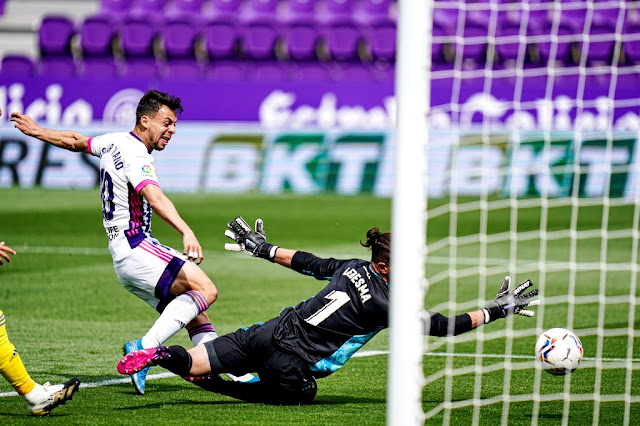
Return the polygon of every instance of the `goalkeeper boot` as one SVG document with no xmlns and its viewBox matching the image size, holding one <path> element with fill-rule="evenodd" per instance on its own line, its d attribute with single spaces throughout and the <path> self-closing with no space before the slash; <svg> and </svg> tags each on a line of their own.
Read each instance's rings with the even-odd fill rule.
<svg viewBox="0 0 640 426">
<path fill-rule="evenodd" d="M 150 367 L 149 367 L 139 370 L 134 373 L 125 373 L 130 375 L 131 379 L 135 389 L 138 394 L 144 395 L 145 391 L 146 376 Z M 123 350 L 125 356 L 134 352 L 139 351 L 143 349 L 141 339 L 126 342 L 124 345 Z"/>
<path fill-rule="evenodd" d="M 37 384 L 34 390 L 23 396 L 28 408 L 34 416 L 46 416 L 55 408 L 61 405 L 72 399 L 73 395 L 79 388 L 80 382 L 78 378 L 73 378 L 65 383 L 57 385 L 52 385 L 48 382 L 41 386 Z"/>
<path fill-rule="evenodd" d="M 241 376 L 236 376 L 232 374 L 228 373 L 224 374 L 229 377 L 231 379 L 236 382 L 247 383 L 253 383 L 259 381 L 260 381 L 259 377 L 254 375 L 250 373 L 245 374 Z"/>
<path fill-rule="evenodd" d="M 151 366 L 156 365 L 159 361 L 170 358 L 170 353 L 167 347 L 163 346 L 158 346 L 160 347 L 139 350 L 127 353 L 118 364 L 117 368 L 119 373 L 124 374 L 129 374 L 132 378 L 142 372 L 146 375 L 146 373 Z"/>
</svg>

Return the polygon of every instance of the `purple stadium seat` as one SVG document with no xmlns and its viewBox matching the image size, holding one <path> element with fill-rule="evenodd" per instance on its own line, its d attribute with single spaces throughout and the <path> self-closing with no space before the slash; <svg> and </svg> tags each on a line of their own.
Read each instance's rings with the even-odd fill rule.
<svg viewBox="0 0 640 426">
<path fill-rule="evenodd" d="M 71 56 L 71 40 L 75 32 L 75 26 L 72 20 L 65 16 L 45 16 L 42 20 L 38 32 L 38 37 L 40 52 L 41 56 Z"/>
<path fill-rule="evenodd" d="M 343 19 L 333 19 L 325 25 L 324 30 L 323 38 L 329 53 L 332 59 L 339 60 L 355 61 L 359 60 L 359 46 L 362 36 L 361 27 L 348 17 Z"/>
<path fill-rule="evenodd" d="M 220 18 L 210 18 L 205 22 L 202 34 L 205 47 L 208 54 L 211 59 L 226 59 L 233 58 L 236 54 L 236 45 L 239 38 L 239 29 L 236 22 L 232 19 Z"/>
<path fill-rule="evenodd" d="M 396 21 L 390 17 L 381 15 L 375 18 L 371 17 L 365 29 L 365 36 L 372 56 L 374 60 L 395 61 L 396 51 Z"/>
<path fill-rule="evenodd" d="M 154 18 L 162 17 L 164 14 L 164 10 L 168 0 L 133 0 L 132 5 L 129 10 L 128 14 L 134 14 L 138 15 L 151 16 Z"/>
<path fill-rule="evenodd" d="M 347 18 L 351 19 L 353 14 L 353 0 L 326 0 L 324 5 L 324 9 L 320 10 L 319 19 L 324 22 L 329 22 L 335 20 L 343 20 Z"/>
<path fill-rule="evenodd" d="M 611 0 L 594 0 L 594 4 L 593 19 L 598 20 L 604 19 L 610 21 L 614 26 L 620 18 L 624 22 L 628 11 L 636 9 L 634 10 L 638 11 L 637 6 L 633 9 L 622 8 L 617 2 L 611 2 Z"/>
<path fill-rule="evenodd" d="M 195 58 L 195 48 L 199 33 L 199 28 L 194 22 L 192 18 L 186 15 L 179 15 L 166 20 L 161 31 L 164 48 L 167 58 Z"/>
<path fill-rule="evenodd" d="M 168 19 L 165 24 L 162 30 L 162 36 L 167 62 L 165 65 L 164 73 L 165 77 L 177 79 L 196 79 L 202 77 L 204 70 L 202 64 L 200 64 L 196 55 L 196 44 L 199 34 L 199 28 L 194 22 L 193 17 L 189 15 L 181 14 Z"/>
<path fill-rule="evenodd" d="M 285 63 L 274 60 L 269 60 L 267 61 L 254 61 L 247 68 L 247 78 L 252 81 L 261 81 L 282 82 L 289 79 L 289 68 Z"/>
<path fill-rule="evenodd" d="M 306 61 L 296 60 L 298 61 L 293 61 L 288 64 L 289 68 L 288 76 L 292 81 L 311 82 L 327 82 L 332 80 L 332 74 L 329 65 L 316 61 Z"/>
<path fill-rule="evenodd" d="M 112 57 L 107 57 L 95 56 L 93 57 L 85 57 L 79 67 L 79 75 L 92 78 L 113 79 L 119 77 L 119 65 L 116 59 Z"/>
<path fill-rule="evenodd" d="M 255 16 L 243 25 L 241 32 L 241 37 L 243 50 L 247 57 L 254 60 L 263 60 L 275 58 L 275 48 L 279 37 L 279 33 L 275 19 L 275 17 L 263 16 Z"/>
<path fill-rule="evenodd" d="M 463 39 L 454 44 L 455 54 L 462 55 L 462 59 L 467 65 L 483 66 L 486 54 L 488 29 L 487 22 L 479 19 L 472 19 L 468 17 L 465 20 Z"/>
<path fill-rule="evenodd" d="M 169 4 L 165 10 L 165 16 L 177 16 L 181 15 L 200 16 L 202 12 L 203 8 L 203 0 L 175 0 Z"/>
<path fill-rule="evenodd" d="M 225 18 L 230 19 L 237 18 L 240 11 L 240 6 L 243 0 L 211 0 L 210 2 L 203 4 L 202 10 L 204 18 Z"/>
<path fill-rule="evenodd" d="M 315 19 L 317 0 L 289 0 L 286 5 L 288 6 L 279 14 L 279 19 L 284 22 L 289 22 L 302 19 L 306 20 Z"/>
<path fill-rule="evenodd" d="M 210 79 L 217 80 L 229 80 L 231 81 L 246 80 L 247 74 L 247 68 L 245 63 L 239 60 L 232 59 L 234 60 L 220 59 L 222 60 L 215 60 L 211 62 L 205 76 Z"/>
<path fill-rule="evenodd" d="M 35 73 L 35 65 L 33 60 L 27 56 L 16 54 L 8 54 L 3 56 L 0 68 L 0 74 L 4 77 L 32 77 Z"/>
<path fill-rule="evenodd" d="M 124 18 L 119 31 L 123 51 L 126 58 L 133 57 L 154 57 L 153 46 L 157 33 L 156 26 L 147 17 L 141 16 L 128 15 Z"/>
<path fill-rule="evenodd" d="M 80 45 L 84 57 L 93 56 L 104 56 L 109 57 L 113 56 L 112 43 L 116 35 L 116 27 L 112 19 L 105 15 L 96 15 L 85 19 L 81 25 L 80 30 Z"/>
<path fill-rule="evenodd" d="M 441 0 L 434 5 L 433 18 L 434 25 L 436 23 L 447 30 L 447 34 L 451 35 L 456 33 L 458 18 L 459 20 L 460 11 L 457 4 L 457 0 Z"/>
<path fill-rule="evenodd" d="M 616 44 L 614 36 L 616 28 L 616 22 L 609 19 L 605 16 L 594 16 L 589 29 L 589 42 L 587 48 L 587 59 L 590 64 L 596 62 L 600 63 L 605 62 L 610 63 L 613 57 Z M 578 51 L 583 54 L 583 42 L 578 42 Z"/>
<path fill-rule="evenodd" d="M 640 64 L 640 21 L 633 21 L 629 20 L 624 27 L 623 32 L 623 48 L 625 55 L 626 62 L 631 65 L 636 65 Z"/>
<path fill-rule="evenodd" d="M 40 59 L 39 64 L 39 75 L 43 76 L 61 78 L 73 78 L 76 74 L 76 66 L 73 58 L 69 56 L 48 56 Z"/>
<path fill-rule="evenodd" d="M 157 34 L 157 27 L 152 20 L 148 16 L 133 14 L 129 14 L 124 17 L 119 32 L 125 63 L 123 64 L 124 74 L 126 77 L 149 78 L 155 78 L 158 74 L 158 67 L 154 53 L 154 44 Z"/>
<path fill-rule="evenodd" d="M 338 81 L 342 81 L 365 82 L 374 80 L 374 76 L 372 68 L 369 64 L 365 64 L 357 62 L 335 62 L 330 65 L 333 80 Z"/>
<path fill-rule="evenodd" d="M 0 15 L 1 17 L 4 13 L 5 9 L 6 0 L 0 0 Z"/>
<path fill-rule="evenodd" d="M 239 18 L 241 23 L 245 23 L 257 20 L 261 20 L 268 19 L 275 20 L 277 16 L 278 0 L 245 0 L 244 6 L 240 11 Z"/>
<path fill-rule="evenodd" d="M 131 0 L 101 0 L 99 10 L 99 14 L 104 14 L 117 17 L 120 17 L 126 14 L 130 8 Z"/>
<path fill-rule="evenodd" d="M 551 58 L 552 50 L 552 44 L 550 38 L 552 23 L 548 21 L 547 25 L 540 28 L 538 36 L 546 36 L 548 41 L 544 41 L 536 43 L 538 55 L 540 56 L 541 65 L 546 66 L 551 59 L 560 64 L 568 64 L 572 63 L 571 50 L 578 37 L 575 26 L 569 25 L 567 22 L 561 21 L 558 24 L 558 29 L 557 33 L 558 41 L 555 45 L 555 58 Z"/>
<path fill-rule="evenodd" d="M 373 17 L 388 17 L 390 13 L 391 0 L 362 0 L 359 6 L 359 12 L 365 15 Z"/>
<path fill-rule="evenodd" d="M 553 12 L 553 9 L 555 4 L 554 0 L 528 0 L 529 6 L 529 20 L 537 22 L 548 22 Z"/>
<path fill-rule="evenodd" d="M 445 44 L 451 44 L 445 42 L 445 37 L 450 34 L 445 27 L 439 21 L 434 21 L 432 29 L 432 50 L 431 54 L 433 66 L 437 66 L 434 64 L 443 64 L 447 61 L 444 54 Z"/>
<path fill-rule="evenodd" d="M 317 60 L 317 56 L 316 49 L 321 36 L 320 31 L 314 19 L 310 17 L 304 18 L 299 16 L 295 19 L 289 21 L 280 27 L 280 33 L 287 51 L 288 55 L 291 60 Z"/>
<path fill-rule="evenodd" d="M 145 80 L 157 78 L 159 74 L 159 67 L 154 57 L 135 57 L 133 58 L 128 58 L 123 65 L 124 70 L 123 75 L 128 78 L 132 78 L 145 79 Z"/>
<path fill-rule="evenodd" d="M 580 0 L 560 0 L 560 5 L 561 9 L 560 14 L 562 22 L 567 24 L 572 27 L 574 32 L 583 32 L 587 13 L 587 2 Z"/>
<path fill-rule="evenodd" d="M 496 36 L 495 47 L 500 61 L 512 62 L 518 60 L 522 53 L 525 66 L 531 62 L 528 53 L 529 42 L 525 47 L 521 54 L 520 50 L 522 46 L 518 37 L 525 19 L 526 19 L 526 32 L 525 36 L 530 37 L 540 33 L 539 23 L 529 15 L 522 14 L 522 10 L 517 10 L 499 14 L 499 24 L 496 29 Z"/>
<path fill-rule="evenodd" d="M 162 74 L 164 78 L 180 80 L 195 80 L 203 78 L 204 74 L 204 66 L 198 62 L 196 58 L 174 58 L 167 60 L 163 67 Z"/>
</svg>

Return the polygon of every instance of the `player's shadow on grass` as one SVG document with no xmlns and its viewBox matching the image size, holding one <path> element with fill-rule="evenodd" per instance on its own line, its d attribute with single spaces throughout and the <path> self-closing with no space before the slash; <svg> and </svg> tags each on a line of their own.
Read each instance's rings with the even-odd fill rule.
<svg viewBox="0 0 640 426">
<path fill-rule="evenodd" d="M 163 406 L 174 405 L 191 405 L 195 406 L 208 405 L 247 404 L 256 404 L 236 399 L 213 392 L 210 392 L 194 387 L 197 396 L 192 399 L 184 398 L 184 395 L 180 400 L 174 399 L 168 403 L 168 401 L 144 403 L 134 406 L 116 408 L 123 411 L 150 408 L 159 408 Z M 366 403 L 373 404 L 383 404 L 387 401 L 383 398 L 358 397 L 343 395 L 321 395 L 316 397 L 312 405 L 331 405 L 362 404 Z M 155 389 L 147 389 L 147 393 L 160 394 L 174 394 L 185 391 L 185 387 L 178 385 L 170 385 Z M 134 390 L 121 390 L 121 393 L 126 394 L 137 395 Z M 207 395 L 211 395 L 212 400 L 201 400 L 200 398 L 206 398 Z M 217 398 L 225 398 L 221 400 Z"/>
<path fill-rule="evenodd" d="M 194 386 L 183 386 L 183 384 L 162 385 L 157 387 L 153 387 L 147 384 L 147 393 L 160 394 L 175 394 L 178 392 L 191 391 L 204 395 L 211 394 L 212 396 L 228 398 L 222 401 L 216 400 L 209 401 L 189 400 L 179 402 L 179 404 L 191 404 L 195 405 L 208 404 L 248 403 L 249 404 L 254 404 L 235 399 L 213 392 L 209 392 Z M 386 403 L 385 398 L 356 397 L 349 395 L 318 395 L 314 401 L 314 405 L 341 405 L 355 403 Z M 133 388 L 125 388 L 118 385 L 120 392 L 124 394 L 137 395 Z M 152 407 L 156 404 L 150 404 L 148 405 L 141 405 L 141 407 Z M 175 402 L 163 403 L 159 405 L 171 405 Z M 185 380 L 185 384 L 190 385 Z M 131 407 L 121 409 L 130 409 Z"/>
</svg>

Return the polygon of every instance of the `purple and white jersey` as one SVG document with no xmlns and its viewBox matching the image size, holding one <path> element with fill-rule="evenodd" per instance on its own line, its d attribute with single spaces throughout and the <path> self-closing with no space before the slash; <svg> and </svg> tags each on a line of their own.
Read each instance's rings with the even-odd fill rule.
<svg viewBox="0 0 640 426">
<path fill-rule="evenodd" d="M 147 236 L 151 237 L 151 229 L 152 209 L 140 192 L 146 185 L 151 184 L 159 186 L 154 166 L 154 160 L 141 140 L 132 132 L 117 132 L 89 138 L 88 143 L 88 151 L 95 156 L 100 157 L 100 171 L 103 223 L 110 242 L 119 238 L 126 237 L 131 248 L 136 247 Z"/>
</svg>

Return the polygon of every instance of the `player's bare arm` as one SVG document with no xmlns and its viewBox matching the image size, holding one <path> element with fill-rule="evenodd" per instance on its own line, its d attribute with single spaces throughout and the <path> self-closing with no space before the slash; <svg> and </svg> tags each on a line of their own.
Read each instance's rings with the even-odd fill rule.
<svg viewBox="0 0 640 426">
<path fill-rule="evenodd" d="M 145 186 L 141 191 L 141 193 L 151 206 L 155 214 L 159 216 L 164 221 L 171 226 L 183 236 L 183 254 L 187 255 L 189 259 L 195 261 L 197 265 L 201 263 L 204 257 L 202 248 L 195 235 L 191 229 L 181 217 L 171 200 L 165 195 L 160 187 L 151 184 Z"/>
<path fill-rule="evenodd" d="M 288 249 L 280 247 L 278 247 L 275 252 L 275 256 L 273 259 L 274 262 L 286 267 L 291 268 L 291 265 L 293 257 L 297 251 L 297 250 Z"/>
<path fill-rule="evenodd" d="M 56 146 L 70 151 L 88 153 L 88 137 L 73 131 L 46 129 L 38 126 L 32 118 L 26 115 L 15 112 L 11 113 L 10 121 L 13 122 L 15 127 L 27 136 L 31 136 Z"/>
<path fill-rule="evenodd" d="M 2 265 L 4 260 L 5 261 L 10 262 L 11 260 L 9 254 L 14 255 L 16 254 L 15 250 L 7 246 L 6 246 L 4 242 L 0 242 L 0 265 Z"/>
</svg>

